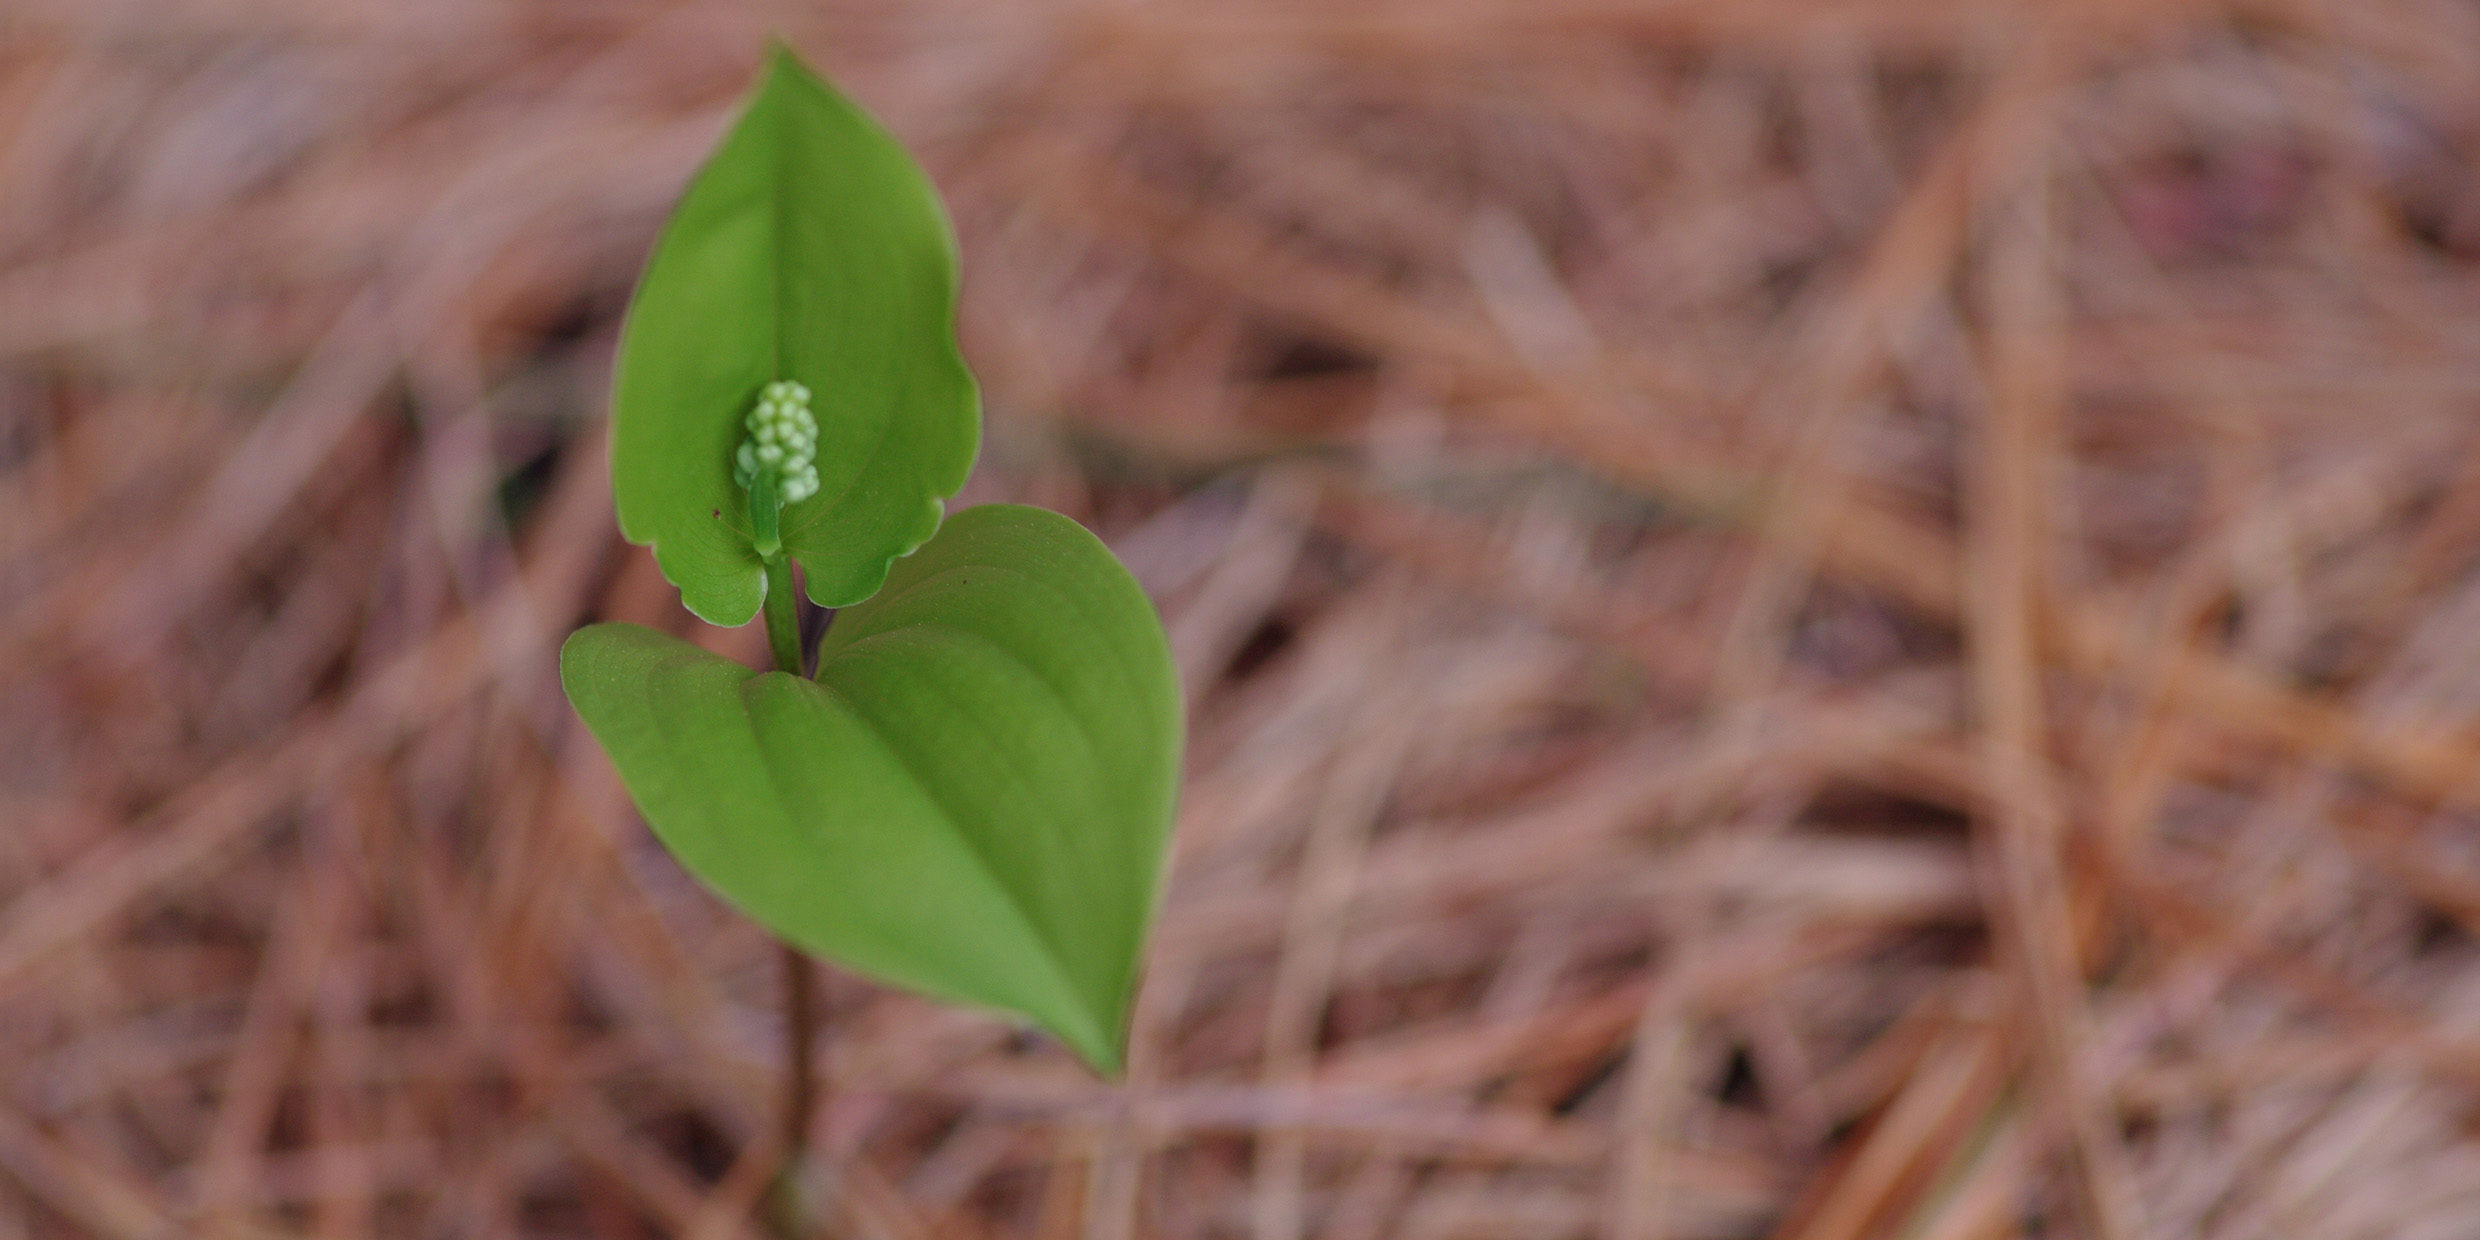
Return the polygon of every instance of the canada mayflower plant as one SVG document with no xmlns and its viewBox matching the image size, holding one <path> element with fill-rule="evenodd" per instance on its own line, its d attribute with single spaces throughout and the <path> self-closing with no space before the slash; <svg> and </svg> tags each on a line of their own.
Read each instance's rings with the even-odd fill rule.
<svg viewBox="0 0 2480 1240">
<path fill-rule="evenodd" d="M 1154 913 L 1178 785 L 1183 711 L 1167 641 L 1149 599 L 1100 539 L 1061 514 L 1002 503 L 946 512 L 971 469 L 980 441 L 979 391 L 955 341 L 955 244 L 932 184 L 885 129 L 779 45 L 753 98 L 676 206 L 627 310 L 613 390 L 611 476 L 622 534 L 647 547 L 690 611 L 718 626 L 765 619 L 772 669 L 754 669 L 652 628 L 604 623 L 577 631 L 562 649 L 562 683 L 657 837 L 690 873 L 794 947 L 896 985 L 1035 1021 L 1102 1074 L 1119 1072 L 1140 954 Z M 796 611 L 800 596 L 836 612 L 806 648 Z"/>
</svg>

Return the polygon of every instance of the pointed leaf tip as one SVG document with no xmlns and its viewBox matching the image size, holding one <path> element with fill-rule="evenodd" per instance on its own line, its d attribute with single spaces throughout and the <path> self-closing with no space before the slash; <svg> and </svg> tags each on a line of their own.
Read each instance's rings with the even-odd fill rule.
<svg viewBox="0 0 2480 1240">
<path fill-rule="evenodd" d="M 647 264 L 624 324 L 614 386 L 613 480 L 621 527 L 631 541 L 648 545 L 692 612 L 713 623 L 738 626 L 755 616 L 763 596 L 763 566 L 752 544 L 747 493 L 732 480 L 734 452 L 765 384 L 798 381 L 817 394 L 816 489 L 782 510 L 783 545 L 807 572 L 810 595 L 824 606 L 850 605 L 877 589 L 892 562 L 936 531 L 944 499 L 960 489 L 979 446 L 979 394 L 953 338 L 956 254 L 948 222 L 926 177 L 889 133 L 775 40 L 751 101 L 683 195 Z"/>
</svg>

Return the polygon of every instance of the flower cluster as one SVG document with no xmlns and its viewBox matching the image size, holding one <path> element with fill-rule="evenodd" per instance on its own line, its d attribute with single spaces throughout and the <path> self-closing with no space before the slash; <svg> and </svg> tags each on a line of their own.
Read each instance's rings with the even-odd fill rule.
<svg viewBox="0 0 2480 1240">
<path fill-rule="evenodd" d="M 809 405 L 810 391 L 794 380 L 769 382 L 745 423 L 749 433 L 735 454 L 734 480 L 744 488 L 752 488 L 761 471 L 773 475 L 780 503 L 790 505 L 815 495 L 821 483 L 814 461 L 818 427 Z"/>
</svg>

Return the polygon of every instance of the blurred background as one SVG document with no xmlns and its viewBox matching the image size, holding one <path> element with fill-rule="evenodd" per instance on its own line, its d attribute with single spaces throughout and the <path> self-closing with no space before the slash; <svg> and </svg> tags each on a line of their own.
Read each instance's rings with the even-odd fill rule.
<svg viewBox="0 0 2480 1240">
<path fill-rule="evenodd" d="M 583 621 L 628 618 L 758 661 L 760 634 L 698 626 L 611 516 L 602 430 L 616 321 L 659 224 L 778 31 L 883 117 L 935 174 L 963 241 L 962 337 L 988 397 L 987 447 L 965 498 L 1051 505 L 1102 532 L 1159 601 L 1194 721 L 1176 854 L 1122 1086 L 1098 1082 L 1047 1040 L 833 973 L 809 1175 L 833 1201 L 824 1234 L 866 1239 L 2469 1238 L 2480 1222 L 2480 7 L 2457 0 L 1997 3 L 1950 0 L 1051 0 L 701 4 L 670 0 L 12 0 L 0 13 L 0 1237 L 749 1237 L 783 1038 L 770 945 L 655 846 L 556 687 L 555 645 Z"/>
</svg>

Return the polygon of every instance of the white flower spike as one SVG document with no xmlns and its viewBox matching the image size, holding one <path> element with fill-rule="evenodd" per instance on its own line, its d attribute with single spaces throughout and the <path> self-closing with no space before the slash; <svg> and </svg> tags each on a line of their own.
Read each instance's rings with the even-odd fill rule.
<svg viewBox="0 0 2480 1240">
<path fill-rule="evenodd" d="M 767 385 L 745 422 L 748 433 L 735 455 L 734 479 L 741 487 L 753 490 L 761 469 L 774 475 L 780 504 L 799 503 L 817 493 L 820 483 L 814 460 L 817 435 L 816 421 L 809 405 L 810 391 L 799 382 L 778 380 Z"/>
<path fill-rule="evenodd" d="M 749 491 L 751 532 L 754 546 L 764 560 L 772 561 L 781 551 L 779 515 L 782 508 L 815 496 L 821 483 L 815 464 L 818 426 L 809 405 L 810 391 L 797 381 L 779 380 L 766 385 L 745 422 L 748 434 L 735 451 L 733 475 L 736 483 Z"/>
</svg>

